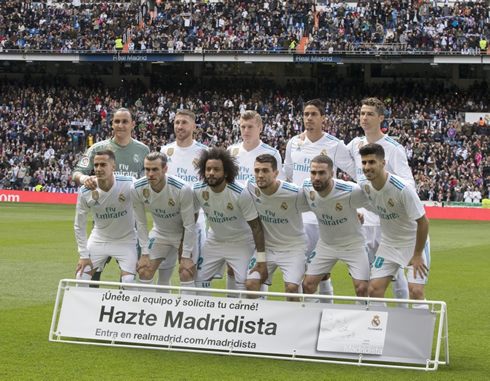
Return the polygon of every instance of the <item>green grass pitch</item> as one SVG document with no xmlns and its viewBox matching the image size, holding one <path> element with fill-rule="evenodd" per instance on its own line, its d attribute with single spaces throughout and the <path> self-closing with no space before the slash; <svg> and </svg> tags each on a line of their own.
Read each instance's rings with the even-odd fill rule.
<svg viewBox="0 0 490 381">
<path fill-rule="evenodd" d="M 270 380 L 369 380 L 387 377 L 391 379 L 476 380 L 488 379 L 490 372 L 489 348 L 490 332 L 488 321 L 488 298 L 490 266 L 490 222 L 481 222 L 432 220 L 430 227 L 432 258 L 430 279 L 426 291 L 428 300 L 443 300 L 448 303 L 449 323 L 450 364 L 434 372 L 373 368 L 264 359 L 229 357 L 222 355 L 197 354 L 126 348 L 114 348 L 49 342 L 48 337 L 58 283 L 61 278 L 73 278 L 78 257 L 73 230 L 73 224 L 75 209 L 73 205 L 56 205 L 0 203 L 0 380 L 76 380 L 80 379 L 95 380 L 155 379 L 176 380 L 233 380 L 247 379 Z M 353 288 L 345 267 L 342 263 L 334 269 L 333 276 L 336 295 L 353 295 Z M 118 268 L 112 263 L 103 275 L 103 280 L 118 280 Z M 270 291 L 282 291 L 279 278 Z M 224 287 L 224 281 L 219 281 L 213 287 Z"/>
</svg>

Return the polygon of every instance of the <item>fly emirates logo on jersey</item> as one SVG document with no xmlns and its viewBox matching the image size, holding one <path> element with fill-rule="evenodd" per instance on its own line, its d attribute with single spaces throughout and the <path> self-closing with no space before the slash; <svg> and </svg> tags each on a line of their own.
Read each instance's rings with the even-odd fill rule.
<svg viewBox="0 0 490 381">
<path fill-rule="evenodd" d="M 198 175 L 188 173 L 188 170 L 184 168 L 178 167 L 177 166 L 176 175 L 176 176 L 185 181 L 191 183 L 195 183 L 199 181 L 199 179 Z"/>
<path fill-rule="evenodd" d="M 236 310 L 258 311 L 259 303 L 238 303 L 226 301 L 215 301 L 204 299 L 178 299 L 162 296 L 144 296 L 140 295 L 130 296 L 126 294 L 117 294 L 109 291 L 102 295 L 102 301 L 115 301 L 133 303 L 143 303 L 147 305 L 162 307 L 158 313 L 152 313 L 145 309 L 134 310 L 105 305 L 101 305 L 98 322 L 105 323 L 154 327 L 160 323 L 165 328 L 172 328 L 190 330 L 264 335 L 275 336 L 277 332 L 277 324 L 273 322 L 267 322 L 261 317 L 253 319 L 245 314 L 236 314 Z M 205 308 L 204 314 L 198 312 L 200 308 Z"/>
</svg>

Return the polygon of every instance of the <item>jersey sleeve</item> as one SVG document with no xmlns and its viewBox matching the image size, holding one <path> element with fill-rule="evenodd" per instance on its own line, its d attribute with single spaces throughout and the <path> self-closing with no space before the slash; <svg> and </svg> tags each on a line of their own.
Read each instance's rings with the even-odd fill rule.
<svg viewBox="0 0 490 381">
<path fill-rule="evenodd" d="M 148 255 L 149 253 L 148 224 L 146 214 L 145 205 L 141 200 L 136 189 L 135 190 L 134 185 L 132 185 L 131 190 L 131 198 L 133 205 L 136 224 L 137 233 L 139 244 L 141 248 L 141 253 L 144 255 Z"/>
<path fill-rule="evenodd" d="M 353 189 L 350 198 L 350 205 L 351 207 L 356 209 L 361 208 L 366 208 L 368 209 L 371 205 L 367 196 L 360 186 L 356 184 L 353 184 Z"/>
<path fill-rule="evenodd" d="M 400 177 L 406 181 L 411 187 L 415 188 L 415 182 L 410 168 L 408 164 L 406 153 L 404 148 L 400 145 L 393 150 L 392 155 L 390 159 L 390 164 L 392 171 L 390 172 Z"/>
<path fill-rule="evenodd" d="M 238 205 L 246 221 L 251 221 L 257 218 L 258 217 L 258 213 L 251 197 L 250 193 L 246 190 L 244 189 L 239 196 L 238 201 Z"/>
<path fill-rule="evenodd" d="M 292 159 L 291 154 L 291 150 L 292 138 L 288 143 L 286 147 L 285 161 L 284 164 L 284 173 L 286 180 L 287 181 L 292 182 L 293 178 L 294 171 Z"/>
<path fill-rule="evenodd" d="M 183 245 L 182 258 L 190 258 L 192 253 L 195 239 L 195 221 L 194 202 L 194 198 L 192 190 L 189 186 L 186 185 L 181 188 L 180 198 L 181 214 L 183 222 L 184 232 L 183 241 Z"/>
<path fill-rule="evenodd" d="M 75 235 L 78 247 L 78 251 L 81 258 L 89 258 L 89 251 L 87 245 L 87 219 L 88 213 L 90 208 L 82 194 L 82 187 L 79 189 L 76 207 L 76 212 L 74 225 Z"/>
<path fill-rule="evenodd" d="M 346 145 L 341 141 L 340 141 L 337 146 L 335 157 L 334 164 L 338 167 L 344 172 L 348 174 L 352 179 L 356 179 L 356 174 L 355 163 Z"/>
<path fill-rule="evenodd" d="M 425 214 L 425 210 L 414 188 L 410 186 L 405 186 L 401 194 L 402 200 L 404 207 L 409 219 L 414 221 L 424 216 Z"/>
<path fill-rule="evenodd" d="M 94 161 L 95 151 L 93 147 L 90 147 L 81 157 L 72 173 L 72 178 L 74 182 L 75 176 L 78 172 L 79 173 L 83 175 L 90 175 L 93 169 L 93 165 Z"/>
<path fill-rule="evenodd" d="M 303 187 L 301 187 L 297 197 L 297 204 L 296 204 L 298 212 L 301 213 L 307 212 L 311 210 L 310 206 L 307 200 L 307 198 L 309 195 L 308 191 Z"/>
</svg>

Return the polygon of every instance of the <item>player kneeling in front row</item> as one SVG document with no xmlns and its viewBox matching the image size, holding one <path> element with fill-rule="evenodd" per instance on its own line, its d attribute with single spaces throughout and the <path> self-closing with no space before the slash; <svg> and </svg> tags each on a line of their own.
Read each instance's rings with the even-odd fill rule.
<svg viewBox="0 0 490 381">
<path fill-rule="evenodd" d="M 256 248 L 258 252 L 258 260 L 251 272 L 259 271 L 262 284 L 267 278 L 267 268 L 265 262 L 265 256 L 264 235 L 259 218 L 250 194 L 246 189 L 234 181 L 239 170 L 235 160 L 227 150 L 216 147 L 208 151 L 203 150 L 196 165 L 199 175 L 203 182 L 195 183 L 193 189 L 196 208 L 203 208 L 209 223 L 208 237 L 205 242 L 197 267 L 196 286 L 206 288 L 211 287 L 211 280 L 215 274 L 219 272 L 225 262 L 233 269 L 238 290 L 245 290 L 248 265 Z"/>
<path fill-rule="evenodd" d="M 304 274 L 305 269 L 307 242 L 301 213 L 309 209 L 305 198 L 297 186 L 277 179 L 279 174 L 276 158 L 270 154 L 262 154 L 257 157 L 254 164 L 254 170 L 255 178 L 249 178 L 247 186 L 257 210 L 263 227 L 265 239 L 265 249 L 268 273 L 266 284 L 270 286 L 275 270 L 279 267 L 283 273 L 286 293 L 297 294 Z M 252 272 L 247 275 L 247 290 L 254 291 L 259 291 L 261 287 L 260 273 Z M 254 268 L 257 258 L 255 254 L 250 263 L 249 270 Z M 289 301 L 299 301 L 298 298 L 288 297 Z"/>
<path fill-rule="evenodd" d="M 305 278 L 303 282 L 303 289 L 305 294 L 313 294 L 324 275 L 330 273 L 339 259 L 347 264 L 354 286 L 356 295 L 360 297 L 366 297 L 369 277 L 369 268 L 368 249 L 361 231 L 361 225 L 357 212 L 357 208 L 370 206 L 368 199 L 357 184 L 340 180 L 334 178 L 334 165 L 332 159 L 325 155 L 318 155 L 312 159 L 310 166 L 310 180 L 305 180 L 303 184 L 303 191 L 310 208 L 315 214 L 318 220 L 320 240 L 309 258 Z"/>
<path fill-rule="evenodd" d="M 147 155 L 144 161 L 144 168 L 146 176 L 136 181 L 131 193 L 137 225 L 138 238 L 141 248 L 142 254 L 138 264 L 139 282 L 143 284 L 152 284 L 154 275 L 159 266 L 163 263 L 169 279 L 178 260 L 179 252 L 182 252 L 179 273 L 182 287 L 195 287 L 194 281 L 196 256 L 191 255 L 194 249 L 195 219 L 192 190 L 187 183 L 175 176 L 166 174 L 167 170 L 167 156 L 159 152 L 154 152 Z M 145 207 L 152 213 L 154 223 L 149 235 Z M 182 293 L 194 293 L 192 292 L 182 291 Z"/>
<path fill-rule="evenodd" d="M 380 217 L 382 235 L 380 244 L 371 267 L 371 279 L 368 292 L 370 297 L 383 297 L 388 286 L 401 267 L 406 267 L 409 287 L 410 299 L 425 300 L 425 285 L 427 281 L 430 263 L 429 222 L 422 204 L 413 187 L 407 185 L 406 181 L 399 177 L 385 171 L 384 148 L 379 144 L 367 144 L 360 149 L 362 168 L 364 174 L 359 183 Z M 429 308 L 424 304 L 414 304 L 413 308 Z"/>
<path fill-rule="evenodd" d="M 133 177 L 119 176 L 114 176 L 114 171 L 116 167 L 114 153 L 109 150 L 102 150 L 95 153 L 94 160 L 94 168 L 97 184 L 96 190 L 91 190 L 83 186 L 79 190 L 76 209 L 75 226 L 75 231 L 80 259 L 76 271 L 76 279 L 90 280 L 96 269 L 103 266 L 110 255 L 118 261 L 121 272 L 121 279 L 123 283 L 135 283 L 135 278 L 137 258 L 135 223 L 130 193 L 133 182 Z M 91 210 L 94 222 L 94 226 L 87 242 L 87 219 L 89 210 Z"/>
</svg>

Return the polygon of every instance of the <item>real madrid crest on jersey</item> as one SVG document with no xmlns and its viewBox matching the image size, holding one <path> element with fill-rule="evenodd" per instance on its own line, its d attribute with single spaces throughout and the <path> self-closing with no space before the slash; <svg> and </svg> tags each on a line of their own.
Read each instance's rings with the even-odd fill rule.
<svg viewBox="0 0 490 381">
<path fill-rule="evenodd" d="M 138 155 L 136 153 L 133 157 L 133 161 L 136 163 L 138 163 L 140 160 Z"/>
<path fill-rule="evenodd" d="M 232 211 L 234 210 L 234 207 L 232 203 L 228 203 L 227 206 L 227 210 Z"/>
<path fill-rule="evenodd" d="M 99 199 L 99 192 L 97 191 L 93 191 L 92 194 L 92 198 L 95 202 L 96 201 Z"/>
<path fill-rule="evenodd" d="M 314 201 L 315 199 L 315 193 L 314 191 L 310 191 L 310 197 L 311 201 Z"/>
<path fill-rule="evenodd" d="M 365 186 L 365 190 L 367 194 L 370 194 L 370 189 L 369 185 L 366 184 Z"/>
<path fill-rule="evenodd" d="M 167 151 L 167 156 L 172 156 L 174 152 L 174 148 L 169 148 Z"/>
<path fill-rule="evenodd" d="M 358 149 L 361 149 L 364 145 L 364 141 L 360 141 L 358 144 Z"/>
<path fill-rule="evenodd" d="M 238 155 L 239 149 L 240 148 L 234 148 L 232 155 L 234 156 Z"/>
<path fill-rule="evenodd" d="M 298 143 L 297 144 L 298 147 L 301 147 L 304 143 L 304 141 L 300 139 Z"/>
<path fill-rule="evenodd" d="M 173 199 L 171 198 L 169 198 L 168 203 L 168 205 L 172 207 L 175 206 L 175 203 Z"/>
<path fill-rule="evenodd" d="M 259 189 L 257 188 L 255 188 L 255 193 L 256 197 L 260 197 L 261 194 Z"/>
<path fill-rule="evenodd" d="M 388 204 L 390 207 L 394 207 L 394 202 L 392 198 L 389 198 L 388 203 Z"/>
<path fill-rule="evenodd" d="M 203 199 L 206 201 L 210 200 L 209 199 L 209 192 L 207 191 L 203 191 L 202 194 Z"/>
<path fill-rule="evenodd" d="M 320 154 L 324 156 L 327 156 L 327 150 L 325 149 L 323 149 Z"/>
<path fill-rule="evenodd" d="M 144 188 L 146 189 L 143 189 L 143 197 L 148 199 L 150 195 L 150 190 L 148 188 Z"/>
<path fill-rule="evenodd" d="M 121 202 L 121 203 L 125 201 L 125 198 L 123 194 L 120 194 L 119 197 L 119 202 Z"/>
<path fill-rule="evenodd" d="M 109 144 L 110 145 L 108 145 L 104 148 L 111 151 L 115 151 L 114 150 L 113 146 Z"/>
<path fill-rule="evenodd" d="M 335 209 L 337 212 L 341 212 L 343 209 L 342 205 L 340 203 L 336 203 Z"/>
<path fill-rule="evenodd" d="M 286 202 L 283 202 L 280 207 L 283 211 L 284 209 L 284 211 L 288 209 L 288 206 Z"/>
<path fill-rule="evenodd" d="M 193 159 L 192 163 L 195 168 L 198 162 L 198 158 L 194 158 L 194 161 Z"/>
</svg>

